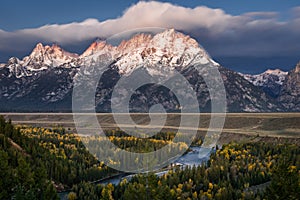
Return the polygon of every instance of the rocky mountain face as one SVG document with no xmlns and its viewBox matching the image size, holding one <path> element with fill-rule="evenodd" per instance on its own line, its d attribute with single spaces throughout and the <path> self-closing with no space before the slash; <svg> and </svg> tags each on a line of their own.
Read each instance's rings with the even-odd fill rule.
<svg viewBox="0 0 300 200">
<path fill-rule="evenodd" d="M 72 103 L 72 93 L 74 85 L 74 80 L 82 78 L 86 88 L 93 83 L 88 81 L 105 67 L 105 71 L 98 83 L 95 96 L 96 110 L 100 112 L 111 112 L 111 97 L 115 86 L 122 77 L 128 77 L 132 75 L 138 70 L 143 70 L 147 77 L 157 78 L 161 80 L 165 79 L 166 74 L 173 70 L 179 72 L 188 82 L 196 93 L 200 111 L 211 111 L 211 101 L 207 85 L 201 75 L 207 67 L 212 66 L 218 68 L 225 86 L 227 98 L 227 112 L 267 112 L 300 109 L 298 102 L 300 92 L 299 85 L 299 66 L 287 75 L 283 72 L 277 71 L 270 71 L 260 75 L 254 76 L 240 74 L 225 68 L 214 62 L 203 48 L 193 38 L 170 29 L 156 35 L 144 34 L 138 34 L 116 46 L 98 40 L 91 44 L 83 54 L 79 55 L 67 52 L 57 45 L 45 46 L 38 44 L 29 56 L 24 57 L 21 61 L 17 58 L 12 58 L 5 64 L 0 64 L 0 111 L 71 111 Z M 168 88 L 155 84 L 149 84 L 136 89 L 130 100 L 130 110 L 136 112 L 148 112 L 151 106 L 159 103 L 168 111 L 179 111 L 181 106 L 176 97 Z M 186 96 L 192 95 L 183 90 L 179 92 Z M 105 59 L 109 65 L 101 66 Z"/>
<path fill-rule="evenodd" d="M 282 86 L 285 80 L 288 73 L 289 72 L 284 72 L 278 69 L 272 70 L 270 69 L 258 75 L 243 74 L 239 74 L 241 75 L 247 80 L 253 84 L 253 85 L 261 87 L 266 93 L 275 98 L 278 97 L 282 88 Z"/>
<path fill-rule="evenodd" d="M 289 72 L 284 83 L 281 91 L 280 92 L 280 96 L 278 97 L 278 101 L 280 101 L 286 109 L 290 110 L 291 111 L 299 111 L 300 109 L 300 63 L 298 63 L 295 68 Z"/>
</svg>

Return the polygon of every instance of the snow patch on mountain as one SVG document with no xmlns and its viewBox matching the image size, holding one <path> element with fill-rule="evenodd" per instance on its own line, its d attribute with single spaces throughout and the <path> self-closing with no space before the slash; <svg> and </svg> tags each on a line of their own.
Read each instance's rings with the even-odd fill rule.
<svg viewBox="0 0 300 200">
<path fill-rule="evenodd" d="M 280 69 L 276 69 L 274 70 L 270 69 L 260 74 L 255 75 L 245 74 L 239 74 L 242 76 L 251 83 L 256 86 L 260 87 L 268 94 L 273 97 L 277 97 L 279 94 L 283 84 L 284 84 L 285 81 L 288 74 L 288 72 L 281 71 Z"/>
<path fill-rule="evenodd" d="M 279 69 L 271 70 L 273 69 L 269 69 L 264 72 L 260 74 L 255 75 L 245 74 L 240 73 L 244 78 L 256 86 L 263 86 L 267 84 L 271 81 L 275 83 L 275 84 L 282 85 L 288 73 L 289 72 L 285 72 Z"/>
</svg>

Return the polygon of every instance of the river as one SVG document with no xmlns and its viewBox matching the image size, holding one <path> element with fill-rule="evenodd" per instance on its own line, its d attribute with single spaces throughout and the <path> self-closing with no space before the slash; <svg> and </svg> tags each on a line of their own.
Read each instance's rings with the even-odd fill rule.
<svg viewBox="0 0 300 200">
<path fill-rule="evenodd" d="M 183 155 L 173 163 L 172 164 L 181 166 L 183 168 L 187 167 L 198 166 L 202 164 L 208 160 L 211 153 L 211 149 L 207 149 L 199 147 L 190 147 L 190 151 L 187 153 Z M 136 175 L 136 174 L 129 175 L 125 175 L 125 172 L 124 175 L 120 175 L 109 178 L 102 181 L 96 182 L 96 184 L 106 184 L 111 183 L 115 185 L 119 184 L 123 179 L 131 180 L 132 177 Z M 68 192 L 61 192 L 63 193 L 59 193 L 60 198 L 63 200 L 67 200 L 67 198 Z M 170 170 L 164 170 L 156 173 L 155 174 L 160 177 L 167 173 Z"/>
</svg>

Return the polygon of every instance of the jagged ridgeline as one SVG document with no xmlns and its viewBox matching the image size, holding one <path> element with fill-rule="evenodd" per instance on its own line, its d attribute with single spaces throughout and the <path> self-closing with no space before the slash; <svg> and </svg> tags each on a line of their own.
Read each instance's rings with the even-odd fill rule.
<svg viewBox="0 0 300 200">
<path fill-rule="evenodd" d="M 263 112 L 300 111 L 299 102 L 299 65 L 288 73 L 269 71 L 259 76 L 244 75 L 225 68 L 213 61 L 205 50 L 193 38 L 171 29 L 154 35 L 146 34 L 137 34 L 115 46 L 104 41 L 98 40 L 93 43 L 80 55 L 67 52 L 57 45 L 45 46 L 38 44 L 29 56 L 20 59 L 13 57 L 4 64 L 0 64 L 0 111 L 43 111 L 47 112 L 54 111 L 72 111 L 72 93 L 75 79 L 80 71 L 87 75 L 93 75 L 104 58 L 109 60 L 110 64 L 101 78 L 95 95 L 96 103 L 95 107 L 98 112 L 111 112 L 111 96 L 115 86 L 121 78 L 130 76 L 138 69 L 142 67 L 149 77 L 165 78 L 164 70 L 174 69 L 184 76 L 195 92 L 201 111 L 211 111 L 211 101 L 208 88 L 201 75 L 201 66 L 210 65 L 219 70 L 225 86 L 227 101 L 227 112 Z M 180 110 L 181 106 L 175 94 L 160 85 L 148 84 L 137 89 L 130 101 L 130 109 L 134 112 L 147 112 L 151 106 L 159 103 L 168 111 L 176 112 Z M 182 90 L 183 95 L 188 95 L 185 90 Z"/>
</svg>

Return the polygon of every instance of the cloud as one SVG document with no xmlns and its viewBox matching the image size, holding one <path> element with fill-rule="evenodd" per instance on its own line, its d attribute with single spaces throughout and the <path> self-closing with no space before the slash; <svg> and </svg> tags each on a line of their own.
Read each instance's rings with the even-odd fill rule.
<svg viewBox="0 0 300 200">
<path fill-rule="evenodd" d="M 293 14 L 295 18 L 300 18 L 300 6 L 296 7 L 295 6 L 292 10 L 292 14 Z"/>
<path fill-rule="evenodd" d="M 299 13 L 300 7 L 295 8 L 291 11 L 292 17 L 286 21 L 280 21 L 280 14 L 275 12 L 256 12 L 246 13 L 237 16 L 231 15 L 220 9 L 214 9 L 203 6 L 192 8 L 183 7 L 166 3 L 152 1 L 150 2 L 140 2 L 125 10 L 121 17 L 101 22 L 96 19 L 90 19 L 80 22 L 75 22 L 68 24 L 55 24 L 45 25 L 38 28 L 24 29 L 13 32 L 7 32 L 0 29 L 0 52 L 9 51 L 18 51 L 23 52 L 28 51 L 38 42 L 42 42 L 49 43 L 56 42 L 63 46 L 67 46 L 96 38 L 106 38 L 114 34 L 131 29 L 147 27 L 155 27 L 174 28 L 189 34 L 197 39 L 208 51 L 212 56 L 270 56 L 299 55 L 300 49 L 300 17 Z"/>
</svg>

